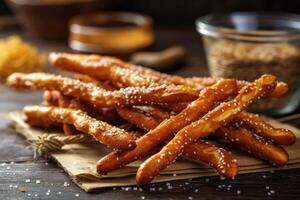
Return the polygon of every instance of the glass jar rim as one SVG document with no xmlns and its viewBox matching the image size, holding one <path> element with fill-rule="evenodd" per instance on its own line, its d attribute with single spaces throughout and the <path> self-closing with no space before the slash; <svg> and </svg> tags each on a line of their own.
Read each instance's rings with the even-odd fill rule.
<svg viewBox="0 0 300 200">
<path fill-rule="evenodd" d="M 228 14 L 221 13 L 215 14 L 211 14 L 201 17 L 196 20 L 196 27 L 197 31 L 203 35 L 212 37 L 216 37 L 234 40 L 238 40 L 250 42 L 292 42 L 290 41 L 300 40 L 300 15 L 284 13 L 264 12 L 266 13 L 240 12 L 236 12 Z"/>
</svg>

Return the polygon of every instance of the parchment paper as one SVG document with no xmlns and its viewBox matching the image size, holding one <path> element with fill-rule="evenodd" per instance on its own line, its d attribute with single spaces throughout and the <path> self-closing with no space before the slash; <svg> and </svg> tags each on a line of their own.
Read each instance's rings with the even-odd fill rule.
<svg viewBox="0 0 300 200">
<path fill-rule="evenodd" d="M 50 155 L 65 171 L 77 185 L 87 192 L 101 188 L 110 187 L 135 185 L 135 173 L 142 161 L 136 161 L 121 169 L 112 171 L 106 175 L 102 176 L 96 173 L 95 167 L 98 160 L 110 151 L 102 145 L 96 142 L 91 144 L 77 144 L 65 145 L 62 150 L 62 151 L 50 153 Z M 297 135 L 298 141 L 292 146 L 284 147 L 288 152 L 290 156 L 289 162 L 286 166 L 280 167 L 274 167 L 262 161 L 241 152 L 232 150 L 232 147 L 226 146 L 226 144 L 218 144 L 216 145 L 232 151 L 233 158 L 237 159 L 239 167 L 239 174 L 261 172 L 272 170 L 282 170 L 300 168 L 300 130 L 289 125 L 280 123 L 272 119 L 268 119 L 272 126 L 286 128 L 292 130 Z M 214 170 L 205 164 L 199 162 L 195 163 L 186 159 L 180 159 L 167 169 L 162 172 L 160 176 L 156 178 L 153 182 L 160 182 L 193 178 L 219 175 Z M 28 126 L 24 121 L 24 117 L 22 112 L 13 112 L 9 114 L 10 119 L 14 121 L 17 132 L 21 134 L 28 139 L 34 140 L 38 137 L 46 133 L 54 133 L 46 130 L 36 129 Z"/>
</svg>

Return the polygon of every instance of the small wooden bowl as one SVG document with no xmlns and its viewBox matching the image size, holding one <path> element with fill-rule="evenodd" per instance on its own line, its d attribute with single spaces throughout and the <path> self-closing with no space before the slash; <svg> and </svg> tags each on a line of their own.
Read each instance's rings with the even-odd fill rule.
<svg viewBox="0 0 300 200">
<path fill-rule="evenodd" d="M 111 5 L 113 1 L 109 0 L 65 0 L 61 1 L 47 0 L 6 0 L 6 1 L 16 14 L 18 19 L 25 30 L 30 34 L 35 37 L 46 39 L 51 39 L 60 40 L 68 38 L 68 24 L 70 18 L 79 14 L 91 12 L 107 8 Z"/>
</svg>

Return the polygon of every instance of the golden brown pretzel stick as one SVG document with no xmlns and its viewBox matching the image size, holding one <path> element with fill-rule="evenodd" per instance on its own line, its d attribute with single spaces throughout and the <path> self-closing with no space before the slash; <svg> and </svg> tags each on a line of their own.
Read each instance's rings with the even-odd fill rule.
<svg viewBox="0 0 300 200">
<path fill-rule="evenodd" d="M 190 78 L 186 78 L 187 81 L 195 84 L 197 83 L 204 86 L 209 86 L 213 85 L 216 81 L 217 80 L 210 77 L 192 77 Z M 278 82 L 276 87 L 273 92 L 272 91 L 271 97 L 280 97 L 285 94 L 288 90 L 288 86 L 286 83 L 282 82 Z M 240 81 L 240 80 L 236 83 L 238 83 L 238 89 L 240 89 L 246 85 L 250 83 L 246 81 Z"/>
<path fill-rule="evenodd" d="M 104 80 L 109 80 L 113 83 L 119 82 L 123 84 L 123 86 L 149 86 L 155 83 L 162 84 L 169 84 L 171 83 L 177 85 L 188 85 L 193 87 L 197 89 L 201 89 L 204 87 L 196 82 L 196 85 L 187 81 L 183 78 L 179 76 L 173 76 L 157 72 L 156 71 L 127 63 L 120 60 L 105 56 L 95 55 L 68 54 L 62 53 L 50 53 L 49 58 L 50 62 L 55 66 L 65 70 L 72 71 L 80 73 L 87 74 L 96 78 Z"/>
<path fill-rule="evenodd" d="M 275 128 L 267 123 L 261 118 L 257 115 L 245 112 L 242 112 L 234 119 L 239 122 L 242 127 L 244 127 L 249 128 L 257 133 L 257 134 L 278 144 L 285 145 L 291 145 L 295 143 L 296 139 L 296 137 L 292 131 L 286 129 L 280 128 Z"/>
<path fill-rule="evenodd" d="M 278 144 L 283 145 L 290 145 L 294 144 L 296 140 L 296 136 L 295 135 L 292 131 L 282 128 L 276 128 L 271 125 L 263 120 L 259 115 L 252 114 L 247 112 L 242 112 L 233 120 L 241 124 L 242 128 L 243 127 L 249 128 L 255 132 L 259 135 L 266 139 L 268 139 Z M 182 108 L 189 104 L 187 103 L 180 103 L 179 107 L 175 104 L 172 108 L 172 104 L 168 106 L 177 113 L 182 110 Z"/>
<path fill-rule="evenodd" d="M 88 106 L 83 106 L 79 101 L 72 99 L 63 95 L 58 91 L 45 91 L 43 97 L 43 99 L 45 103 L 44 105 L 51 106 L 53 106 L 65 108 L 69 108 L 78 109 L 86 112 L 89 113 L 87 107 Z M 73 125 L 66 124 L 62 124 L 62 126 L 63 130 L 66 135 L 74 135 L 79 133 Z M 28 116 L 27 119 L 31 120 L 33 119 L 29 119 L 30 116 Z"/>
<path fill-rule="evenodd" d="M 54 91 L 46 90 L 43 95 L 43 103 L 45 103 L 45 105 L 52 106 L 59 106 L 59 99 L 60 95 L 61 95 L 59 91 Z"/>
<path fill-rule="evenodd" d="M 118 114 L 125 120 L 133 124 L 142 129 L 146 130 L 150 130 L 154 128 L 159 124 L 161 123 L 162 119 L 155 119 L 155 118 L 151 116 L 147 116 L 144 114 L 136 111 L 131 108 L 119 108 L 121 109 L 117 109 Z"/>
<path fill-rule="evenodd" d="M 240 148 L 262 159 L 277 165 L 283 165 L 287 163 L 289 157 L 287 153 L 282 147 L 276 146 L 272 144 L 267 142 L 263 139 L 261 138 L 259 139 L 249 131 L 245 129 L 241 128 L 229 127 L 223 127 L 219 129 L 212 135 L 226 139 Z"/>
<path fill-rule="evenodd" d="M 261 78 L 246 86 L 240 91 L 237 97 L 229 102 L 223 103 L 218 106 L 208 113 L 198 121 L 192 123 L 179 131 L 171 141 L 165 146 L 161 150 L 161 151 L 147 159 L 139 168 L 137 173 L 136 180 L 139 185 L 147 184 L 164 169 L 177 159 L 177 157 L 182 153 L 184 148 L 193 142 L 194 142 L 200 138 L 208 136 L 208 135 L 232 120 L 235 116 L 257 99 L 261 97 L 269 94 L 273 91 L 276 86 L 276 77 L 269 75 L 263 75 Z"/>
<path fill-rule="evenodd" d="M 258 115 L 246 112 L 242 112 L 233 120 L 239 123 L 243 127 L 249 128 L 255 132 L 259 135 L 266 139 L 268 139 L 278 144 L 283 145 L 291 145 L 295 143 L 296 139 L 296 138 L 295 134 L 291 131 L 287 129 L 281 128 L 276 128 L 266 122 Z M 187 103 L 181 103 L 180 106 L 176 106 L 172 107 L 172 110 L 180 111 Z"/>
<path fill-rule="evenodd" d="M 220 137 L 227 140 L 229 143 L 233 143 L 237 145 L 241 149 L 253 152 L 254 155 L 262 159 L 278 165 L 283 165 L 288 161 L 288 157 L 286 152 L 281 148 L 276 146 L 271 143 L 267 143 L 262 139 L 260 140 L 255 137 L 253 133 L 247 130 L 240 128 L 224 128 L 222 127 L 212 134 L 214 136 Z M 199 157 L 194 159 L 202 160 L 200 158 L 208 158 L 201 161 L 208 162 L 211 160 L 210 162 L 218 171 L 223 170 L 215 166 L 222 166 L 226 173 L 232 174 L 234 167 L 230 167 L 226 168 L 226 166 L 222 165 L 222 162 L 218 164 L 216 160 L 218 153 L 214 151 L 212 150 L 217 148 L 215 147 L 206 147 L 210 149 L 205 148 L 205 144 L 198 144 L 199 146 L 191 144 L 192 147 L 189 146 L 184 149 L 184 154 L 188 153 L 191 157 Z M 153 129 L 161 123 L 161 121 L 155 119 L 144 115 L 140 113 L 137 113 L 133 110 L 125 110 L 121 115 L 124 119 L 137 126 L 149 130 Z M 215 152 L 215 157 L 207 157 L 210 156 L 206 154 L 209 152 L 213 154 Z M 194 155 L 190 155 L 194 151 Z"/>
<path fill-rule="evenodd" d="M 210 77 L 201 77 L 183 78 L 179 76 L 176 76 L 160 73 L 150 69 L 139 66 L 136 66 L 111 57 L 95 55 L 66 54 L 62 53 L 51 53 L 49 57 L 52 64 L 58 67 L 69 71 L 73 71 L 89 75 L 97 78 L 106 80 L 110 80 L 114 83 L 117 82 L 121 82 L 125 86 L 148 86 L 154 83 L 162 84 L 171 83 L 178 85 L 184 85 L 192 87 L 199 90 L 203 88 L 215 84 L 217 80 Z M 280 81 L 271 95 L 273 97 L 280 97 L 288 91 L 288 87 L 286 83 Z M 243 87 L 250 82 L 242 81 L 238 81 L 238 87 L 239 89 Z"/>
<path fill-rule="evenodd" d="M 164 110 L 163 110 L 160 108 L 153 106 L 133 106 L 132 108 L 135 110 L 139 111 L 145 114 L 145 115 L 149 115 L 157 119 L 161 119 L 162 120 L 166 119 L 170 117 L 170 113 Z"/>
<path fill-rule="evenodd" d="M 107 82 L 102 82 L 90 76 L 84 74 L 80 74 L 76 73 L 74 74 L 74 78 L 75 78 L 83 82 L 92 83 L 93 83 L 99 87 L 100 87 L 106 90 L 111 91 L 115 90 L 117 89 L 113 87 Z"/>
<path fill-rule="evenodd" d="M 60 94 L 59 96 L 58 103 L 59 107 L 64 108 L 71 108 L 73 107 L 74 109 L 78 109 L 77 103 L 75 106 L 72 106 L 70 105 L 72 100 L 70 98 Z M 63 123 L 63 130 L 66 135 L 74 135 L 78 133 L 78 132 L 74 126 L 69 124 Z"/>
<path fill-rule="evenodd" d="M 192 143 L 184 148 L 184 154 L 189 157 L 196 160 L 199 160 L 210 165 L 211 166 L 215 169 L 216 169 L 219 174 L 225 177 L 232 178 L 237 175 L 238 170 L 238 166 L 236 162 L 226 150 L 222 148 L 219 148 L 213 145 L 203 141 L 199 140 L 198 142 Z"/>
<path fill-rule="evenodd" d="M 162 110 L 153 106 L 132 106 L 135 108 L 148 114 L 149 113 L 155 118 L 164 119 L 168 118 L 170 116 L 169 113 Z M 86 82 L 90 82 L 94 83 L 98 86 L 104 89 L 112 91 L 116 89 L 115 88 L 105 83 L 103 83 L 94 78 L 87 75 L 81 74 L 74 74 L 75 77 L 82 81 Z M 129 109 L 130 108 L 125 108 L 123 109 L 118 109 L 117 111 L 121 116 L 121 118 L 123 113 L 130 112 L 135 115 L 136 115 L 140 114 L 136 112 L 133 108 Z M 154 118 L 153 118 L 148 117 L 150 123 L 154 121 Z M 127 116 L 128 118 L 129 116 L 128 114 L 123 117 L 123 118 Z M 105 113 L 105 116 L 107 116 L 107 113 Z"/>
<path fill-rule="evenodd" d="M 215 102 L 222 101 L 226 99 L 230 96 L 236 93 L 236 82 L 233 80 L 222 80 L 216 84 L 211 88 L 206 88 L 201 91 L 198 99 L 193 102 L 185 109 L 179 114 L 168 119 L 164 121 L 158 126 L 136 141 L 137 146 L 134 150 L 125 152 L 113 152 L 99 160 L 97 166 L 97 172 L 101 174 L 121 167 L 127 164 L 144 157 L 148 155 L 156 146 L 171 138 L 176 132 L 205 114 L 214 106 Z"/>
<path fill-rule="evenodd" d="M 198 93 L 188 87 L 182 86 L 172 86 L 162 85 L 154 87 L 145 88 L 145 87 L 130 87 L 114 91 L 108 91 L 96 86 L 95 84 L 82 82 L 77 80 L 44 73 L 34 73 L 30 74 L 14 73 L 8 77 L 7 81 L 8 85 L 16 87 L 25 87 L 49 90 L 57 90 L 66 96 L 70 96 L 84 100 L 100 107 L 117 107 L 129 105 L 154 104 L 165 104 L 186 101 L 190 101 L 198 97 Z"/>
<path fill-rule="evenodd" d="M 31 119 L 41 119 L 45 121 L 52 121 L 56 122 L 61 123 L 71 124 L 75 126 L 77 130 L 81 131 L 94 137 L 95 139 L 111 148 L 125 150 L 133 149 L 136 145 L 135 144 L 134 137 L 122 129 L 112 126 L 104 122 L 95 119 L 89 116 L 84 112 L 80 110 L 76 110 L 67 108 L 49 107 L 41 106 L 28 106 L 24 108 L 25 114 Z"/>
<path fill-rule="evenodd" d="M 184 154 L 192 159 L 199 160 L 210 165 L 215 169 L 216 169 L 219 174 L 226 177 L 233 177 L 237 174 L 238 168 L 237 163 L 235 162 L 227 151 L 223 149 L 207 143 L 203 141 L 198 141 L 198 142 L 191 144 L 184 149 Z M 160 124 L 162 120 L 158 120 L 151 116 L 147 116 L 141 113 L 139 113 L 131 109 L 121 109 L 121 117 L 130 122 L 136 125 L 141 128 L 148 130 L 154 129 L 156 127 Z"/>
<path fill-rule="evenodd" d="M 164 81 L 157 77 L 147 74 L 149 76 L 140 76 L 140 71 L 130 69 L 128 64 L 120 60 L 105 56 L 91 55 L 70 54 L 60 53 L 52 53 L 48 56 L 50 61 L 53 65 L 62 69 L 79 73 L 86 74 L 99 79 L 104 80 L 109 80 L 113 83 L 120 82 L 124 86 L 148 86 L 154 83 L 159 82 L 160 84 L 169 83 L 166 81 Z"/>
<path fill-rule="evenodd" d="M 60 123 L 47 121 L 42 119 L 30 118 L 30 116 L 27 116 L 26 121 L 26 123 L 30 125 L 30 126 L 42 128 L 61 128 L 62 126 L 62 124 Z M 45 91 L 43 96 L 43 100 L 42 105 L 47 106 L 58 106 L 59 102 L 58 104 L 60 93 L 57 91 Z"/>
</svg>

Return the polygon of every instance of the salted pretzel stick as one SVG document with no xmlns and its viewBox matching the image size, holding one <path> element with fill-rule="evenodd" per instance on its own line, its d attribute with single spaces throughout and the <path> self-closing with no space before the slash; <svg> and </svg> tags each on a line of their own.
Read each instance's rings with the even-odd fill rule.
<svg viewBox="0 0 300 200">
<path fill-rule="evenodd" d="M 216 83 L 217 79 L 215 79 L 211 77 L 192 77 L 190 78 L 185 78 L 188 83 L 190 83 L 186 85 L 192 86 L 193 84 L 196 85 L 202 85 L 206 87 L 210 86 Z M 286 83 L 282 82 L 278 82 L 275 89 L 274 90 L 270 95 L 271 97 L 275 97 L 276 98 L 280 97 L 286 93 L 287 93 L 288 89 L 288 85 Z M 238 89 L 240 89 L 246 85 L 250 83 L 246 81 L 237 80 L 238 85 Z"/>
<path fill-rule="evenodd" d="M 170 142 L 165 146 L 161 150 L 161 151 L 147 159 L 139 168 L 136 176 L 136 180 L 139 185 L 147 184 L 164 169 L 177 159 L 177 157 L 182 153 L 184 148 L 192 143 L 196 141 L 200 138 L 205 137 L 217 129 L 229 122 L 239 113 L 248 106 L 254 101 L 260 98 L 269 94 L 273 91 L 276 86 L 276 77 L 269 75 L 263 75 L 261 78 L 246 86 L 240 91 L 237 97 L 229 102 L 223 103 L 218 106 L 208 113 L 198 121 L 194 122 L 180 130 Z"/>
<path fill-rule="evenodd" d="M 198 90 L 204 89 L 202 87 L 207 87 L 214 84 L 218 81 L 210 77 L 200 77 L 184 78 L 177 76 L 160 73 L 150 69 L 139 66 L 136 66 L 111 57 L 96 55 L 67 54 L 63 53 L 50 53 L 49 59 L 52 63 L 54 65 L 65 70 L 77 72 L 90 75 L 90 76 L 104 80 L 111 80 L 112 83 L 121 82 L 125 86 L 148 86 L 154 83 L 161 84 L 171 83 L 177 85 L 184 85 L 192 87 Z M 273 97 L 280 97 L 288 91 L 288 87 L 286 83 L 280 81 L 271 95 Z M 238 81 L 238 88 L 240 89 L 250 82 L 244 81 Z"/>
<path fill-rule="evenodd" d="M 213 134 L 213 135 L 227 140 L 234 144 L 241 149 L 255 156 L 272 163 L 272 164 L 279 165 L 283 165 L 287 163 L 289 157 L 286 151 L 281 147 L 275 145 L 266 141 L 262 138 L 259 138 L 254 135 L 249 131 L 248 130 L 243 128 L 227 127 L 223 127 L 219 129 Z"/>
<path fill-rule="evenodd" d="M 259 135 L 266 139 L 268 139 L 278 144 L 283 145 L 291 145 L 295 143 L 296 139 L 296 138 L 295 134 L 291 131 L 287 129 L 281 128 L 276 128 L 271 125 L 264 120 L 258 115 L 246 112 L 241 112 L 234 120 L 242 126 L 252 130 L 258 134 Z M 172 107 L 172 110 L 177 109 L 177 112 L 183 109 L 181 108 L 188 104 L 186 103 L 181 103 L 182 106 L 176 107 L 177 106 Z"/>
<path fill-rule="evenodd" d="M 216 102 L 225 100 L 230 96 L 236 93 L 236 83 L 234 80 L 230 80 L 222 80 L 220 81 L 212 87 L 206 88 L 201 91 L 198 99 L 193 102 L 186 108 L 182 112 L 177 115 L 173 116 L 159 124 L 156 128 L 150 131 L 145 135 L 136 141 L 137 146 L 134 150 L 125 152 L 113 152 L 104 157 L 98 161 L 97 166 L 97 173 L 103 174 L 107 172 L 121 167 L 136 160 L 143 158 L 149 154 L 155 147 L 161 143 L 170 139 L 177 132 L 181 129 L 205 114 L 214 106 Z"/>
<path fill-rule="evenodd" d="M 60 107 L 65 108 L 70 108 L 84 110 L 82 111 L 88 112 L 88 109 L 77 101 L 73 99 L 70 99 L 70 98 L 63 95 L 58 91 L 45 91 L 43 96 L 44 104 L 41 105 L 43 105 Z M 62 124 L 62 126 L 63 130 L 66 135 L 74 135 L 79 133 L 73 125 L 66 124 Z M 34 120 L 29 118 L 31 116 L 27 116 L 27 120 Z M 31 124 L 31 126 L 36 126 L 33 124 Z"/>
<path fill-rule="evenodd" d="M 184 154 L 192 159 L 199 160 L 210 165 L 215 169 L 216 169 L 219 174 L 226 177 L 233 177 L 237 174 L 238 168 L 237 164 L 230 155 L 225 149 L 219 148 L 213 145 L 203 141 L 199 141 L 191 144 L 184 149 Z M 121 117 L 130 122 L 141 128 L 148 130 L 154 129 L 156 127 L 160 124 L 162 120 L 158 120 L 151 116 L 147 116 L 141 113 L 139 113 L 131 109 L 119 109 L 119 114 L 121 111 Z"/>
<path fill-rule="evenodd" d="M 275 145 L 269 142 L 265 142 L 264 138 L 258 139 L 255 134 L 245 129 L 236 127 L 237 128 L 233 128 L 229 127 L 225 128 L 222 127 L 216 131 L 211 134 L 213 135 L 226 140 L 230 143 L 234 144 L 243 150 L 246 150 L 252 152 L 252 154 L 264 160 L 266 160 L 277 165 L 283 165 L 288 161 L 288 157 L 286 152 L 282 148 Z M 223 170 L 226 172 L 232 172 L 233 167 L 228 167 L 228 168 L 220 163 L 217 164 L 217 160 L 213 160 L 217 157 L 218 153 L 212 150 L 218 148 L 214 147 L 209 147 L 204 144 L 199 144 L 199 147 L 193 143 L 184 149 L 184 153 L 193 158 L 200 160 L 207 157 L 208 151 L 212 154 L 215 152 L 215 157 L 208 157 L 209 159 L 203 161 L 205 162 L 210 163 L 214 163 L 213 167 L 217 169 L 218 171 Z M 149 130 L 153 129 L 161 123 L 161 121 L 153 119 L 153 117 L 146 116 L 140 113 L 136 113 L 132 110 L 125 110 L 121 115 L 124 119 L 137 126 Z M 223 166 L 223 169 L 220 169 L 215 166 Z M 192 156 L 191 152 L 196 152 Z M 151 120 L 155 120 L 155 121 L 151 123 Z"/>
<path fill-rule="evenodd" d="M 117 109 L 118 114 L 125 120 L 133 124 L 142 129 L 146 130 L 150 130 L 154 128 L 159 124 L 161 123 L 162 119 L 155 119 L 155 118 L 151 116 L 147 116 L 142 113 L 136 111 L 130 108 L 119 108 L 121 109 Z"/>
<path fill-rule="evenodd" d="M 90 76 L 84 74 L 80 74 L 76 73 L 74 74 L 74 78 L 75 78 L 83 82 L 89 83 L 93 83 L 99 87 L 100 87 L 106 90 L 111 91 L 115 90 L 117 88 L 115 88 L 111 86 L 110 86 L 108 82 L 102 82 Z"/>
<path fill-rule="evenodd" d="M 225 177 L 232 178 L 236 176 L 238 172 L 238 166 L 236 162 L 232 157 L 225 149 L 216 147 L 216 146 L 208 143 L 201 140 L 199 140 L 198 142 L 192 143 L 184 148 L 183 151 L 184 155 L 185 155 L 193 159 L 201 161 L 208 164 L 215 169 L 220 175 Z"/>
<path fill-rule="evenodd" d="M 246 112 L 241 112 L 234 120 L 242 126 L 252 130 L 257 133 L 257 134 L 278 144 L 283 145 L 291 145 L 295 143 L 296 139 L 296 138 L 295 134 L 291 131 L 287 129 L 281 128 L 276 128 L 272 126 L 272 125 L 268 123 L 258 115 Z M 174 109 L 177 114 L 179 111 L 189 103 L 180 103 L 179 107 L 175 104 L 172 108 L 172 105 L 169 105 L 174 112 Z"/>
<path fill-rule="evenodd" d="M 63 95 L 60 95 L 59 98 L 58 103 L 59 107 L 64 108 L 72 108 L 72 106 L 70 106 L 72 100 L 70 98 Z M 78 132 L 74 126 L 69 124 L 63 123 L 63 130 L 66 135 L 76 135 Z M 73 106 L 73 109 L 78 109 L 78 108 L 77 104 L 76 106 Z"/>
<path fill-rule="evenodd" d="M 87 83 L 72 79 L 44 73 L 34 73 L 30 74 L 14 73 L 8 77 L 7 81 L 8 85 L 16 87 L 25 87 L 49 90 L 57 90 L 66 96 L 70 96 L 84 100 L 94 105 L 101 107 L 120 107 L 128 105 L 155 104 L 165 104 L 184 101 L 190 101 L 198 97 L 198 92 L 193 91 L 191 88 L 184 86 L 172 86 L 162 85 L 154 87 L 144 88 L 146 87 L 130 87 L 114 91 L 108 91 L 101 88 L 92 83 Z"/>
<path fill-rule="evenodd" d="M 257 115 L 245 112 L 242 112 L 234 119 L 239 122 L 240 126 L 244 127 L 249 128 L 257 133 L 257 134 L 278 144 L 285 145 L 291 145 L 295 143 L 296 139 L 296 137 L 292 131 L 286 129 L 280 128 L 275 128 L 269 124 L 265 122 L 262 118 Z"/>
<path fill-rule="evenodd" d="M 67 54 L 63 53 L 50 53 L 49 58 L 50 62 L 55 66 L 65 70 L 86 74 L 99 79 L 104 80 L 109 80 L 113 83 L 120 82 L 126 87 L 131 86 L 149 86 L 155 83 L 160 84 L 169 84 L 171 83 L 177 85 L 188 85 L 193 87 L 199 90 L 203 88 L 203 86 L 198 84 L 191 84 L 183 78 L 179 76 L 173 76 L 166 74 L 160 73 L 153 70 L 144 68 L 140 66 L 133 65 L 111 57 L 96 55 Z"/>
<path fill-rule="evenodd" d="M 105 80 L 109 80 L 113 83 L 120 82 L 124 87 L 133 86 L 149 86 L 155 83 L 159 82 L 161 84 L 165 84 L 169 82 L 164 81 L 157 77 L 147 73 L 147 76 L 140 76 L 140 71 L 131 69 L 128 64 L 112 57 L 93 55 L 68 54 L 62 53 L 50 53 L 49 58 L 50 62 L 55 66 L 65 70 L 89 75 L 98 79 Z"/>
<path fill-rule="evenodd" d="M 61 128 L 63 124 L 55 122 L 51 121 L 45 121 L 42 119 L 30 118 L 30 116 L 27 116 L 26 121 L 26 123 L 30 125 L 30 126 L 42 128 Z M 43 100 L 42 105 L 45 106 L 58 106 L 59 103 L 58 103 L 60 95 L 61 94 L 57 91 L 45 91 L 43 96 Z"/>
<path fill-rule="evenodd" d="M 67 108 L 49 107 L 41 106 L 26 106 L 24 109 L 25 115 L 32 119 L 36 119 L 40 120 L 41 119 L 46 122 L 49 121 L 53 121 L 58 123 L 62 123 L 74 125 L 76 129 L 92 136 L 98 141 L 102 143 L 111 148 L 125 150 L 129 150 L 135 148 L 135 144 L 134 137 L 122 129 L 112 126 L 104 122 L 95 119 L 89 116 L 84 112 L 80 110 L 76 110 Z"/>
<path fill-rule="evenodd" d="M 160 108 L 153 106 L 133 106 L 133 110 L 134 109 L 143 113 L 145 113 L 145 115 L 149 115 L 157 119 L 159 119 L 163 120 L 170 117 L 170 113 L 164 110 L 163 110 Z"/>
</svg>

